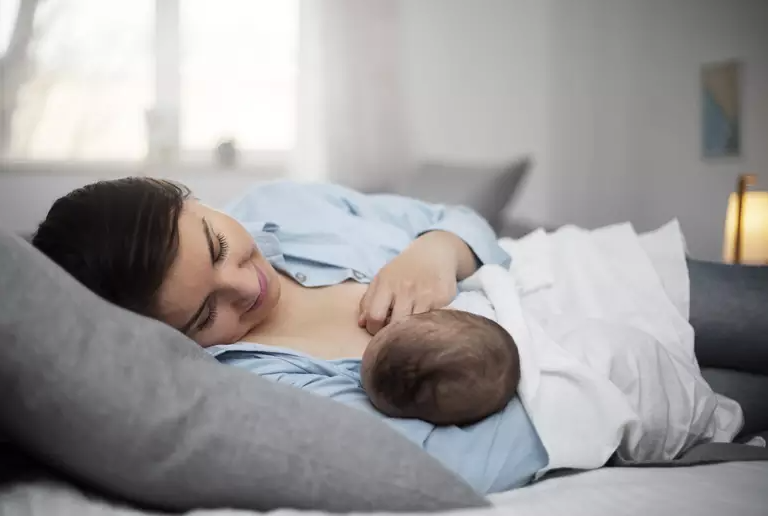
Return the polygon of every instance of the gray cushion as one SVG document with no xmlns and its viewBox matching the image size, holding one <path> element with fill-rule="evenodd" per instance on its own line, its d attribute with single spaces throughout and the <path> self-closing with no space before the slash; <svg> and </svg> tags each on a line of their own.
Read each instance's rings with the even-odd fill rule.
<svg viewBox="0 0 768 517">
<path fill-rule="evenodd" d="M 517 239 L 524 237 L 535 230 L 541 228 L 548 232 L 554 232 L 557 228 L 551 227 L 543 226 L 524 219 L 515 218 L 510 220 L 505 220 L 498 232 L 498 237 L 507 237 Z"/>
<path fill-rule="evenodd" d="M 186 337 L 167 326 L 119 309 L 96 297 L 22 239 L 0 230 L 0 389 L 0 432 L 55 468 L 107 493 L 147 506 L 175 510 L 218 507 L 265 509 L 288 507 L 335 511 L 423 511 L 485 504 L 484 500 L 430 457 L 373 417 L 320 397 L 268 381 L 246 371 L 220 365 Z"/>
<path fill-rule="evenodd" d="M 768 432 L 768 376 L 723 369 L 705 368 L 701 372 L 714 391 L 738 401 L 744 411 L 745 423 L 739 436 L 748 436 L 762 432 Z"/>
<path fill-rule="evenodd" d="M 760 374 L 768 375 L 768 267 L 752 266 L 739 266 L 691 260 L 688 265 L 691 282 L 691 322 L 696 332 L 696 355 L 702 367 L 725 368 Z"/>
<path fill-rule="evenodd" d="M 427 202 L 468 206 L 480 214 L 498 231 L 502 226 L 504 209 L 512 200 L 532 164 L 527 157 L 507 164 L 495 166 L 486 166 L 474 164 L 451 164 L 434 161 L 423 163 L 414 174 L 404 175 L 389 185 L 378 189 L 419 199 Z"/>
</svg>

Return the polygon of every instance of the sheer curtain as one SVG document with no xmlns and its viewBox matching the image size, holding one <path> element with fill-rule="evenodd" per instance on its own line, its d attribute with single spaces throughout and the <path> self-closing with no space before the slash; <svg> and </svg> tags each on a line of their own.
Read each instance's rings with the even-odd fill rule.
<svg viewBox="0 0 768 517">
<path fill-rule="evenodd" d="M 327 180 L 361 188 L 373 188 L 385 184 L 408 170 L 409 162 L 408 136 L 401 79 L 400 16 L 399 0 L 302 0 L 301 4 L 297 143 L 294 166 L 295 176 L 305 180 Z"/>
</svg>

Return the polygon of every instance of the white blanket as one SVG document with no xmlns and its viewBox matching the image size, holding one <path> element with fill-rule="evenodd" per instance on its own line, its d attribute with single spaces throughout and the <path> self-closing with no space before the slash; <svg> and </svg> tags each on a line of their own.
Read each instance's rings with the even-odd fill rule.
<svg viewBox="0 0 768 517">
<path fill-rule="evenodd" d="M 521 379 L 518 392 L 549 454 L 549 466 L 539 474 L 558 468 L 590 469 L 600 467 L 616 452 L 619 461 L 672 459 L 695 444 L 707 441 L 731 441 L 744 423 L 739 404 L 714 393 L 703 378 L 693 352 L 693 330 L 688 322 L 689 292 L 683 238 L 676 220 L 655 232 L 639 236 L 628 223 L 592 231 L 567 226 L 550 235 L 540 230 L 518 241 L 503 238 L 499 243 L 514 257 L 509 272 L 498 266 L 484 266 L 462 286 L 483 292 L 495 309 L 497 320 L 516 339 L 521 361 Z"/>
</svg>

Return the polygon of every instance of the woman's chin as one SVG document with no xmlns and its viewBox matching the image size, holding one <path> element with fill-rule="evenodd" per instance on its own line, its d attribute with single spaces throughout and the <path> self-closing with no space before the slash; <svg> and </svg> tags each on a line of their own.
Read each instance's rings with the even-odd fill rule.
<svg viewBox="0 0 768 517">
<path fill-rule="evenodd" d="M 274 287 L 270 286 L 270 290 L 266 293 L 267 297 L 259 304 L 259 307 L 247 314 L 247 318 L 243 319 L 245 333 L 244 337 L 254 333 L 257 329 L 270 319 L 277 305 L 280 294 L 279 286 Z"/>
<path fill-rule="evenodd" d="M 279 298 L 279 288 L 276 293 L 271 290 L 270 291 L 267 298 L 263 301 L 261 305 L 255 313 L 256 313 L 253 318 L 249 319 L 251 330 L 257 328 L 270 319 L 277 305 L 277 302 Z"/>
</svg>

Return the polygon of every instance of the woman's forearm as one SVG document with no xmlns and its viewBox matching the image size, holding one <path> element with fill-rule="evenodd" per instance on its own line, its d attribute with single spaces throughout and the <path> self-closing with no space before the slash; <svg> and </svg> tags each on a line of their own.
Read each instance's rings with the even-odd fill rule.
<svg viewBox="0 0 768 517">
<path fill-rule="evenodd" d="M 479 265 L 477 258 L 469 246 L 459 237 L 452 233 L 446 231 L 434 230 L 423 234 L 414 241 L 409 249 L 421 253 L 434 254 L 434 261 L 449 261 L 455 269 L 457 280 L 461 281 L 474 273 L 477 269 Z"/>
</svg>

